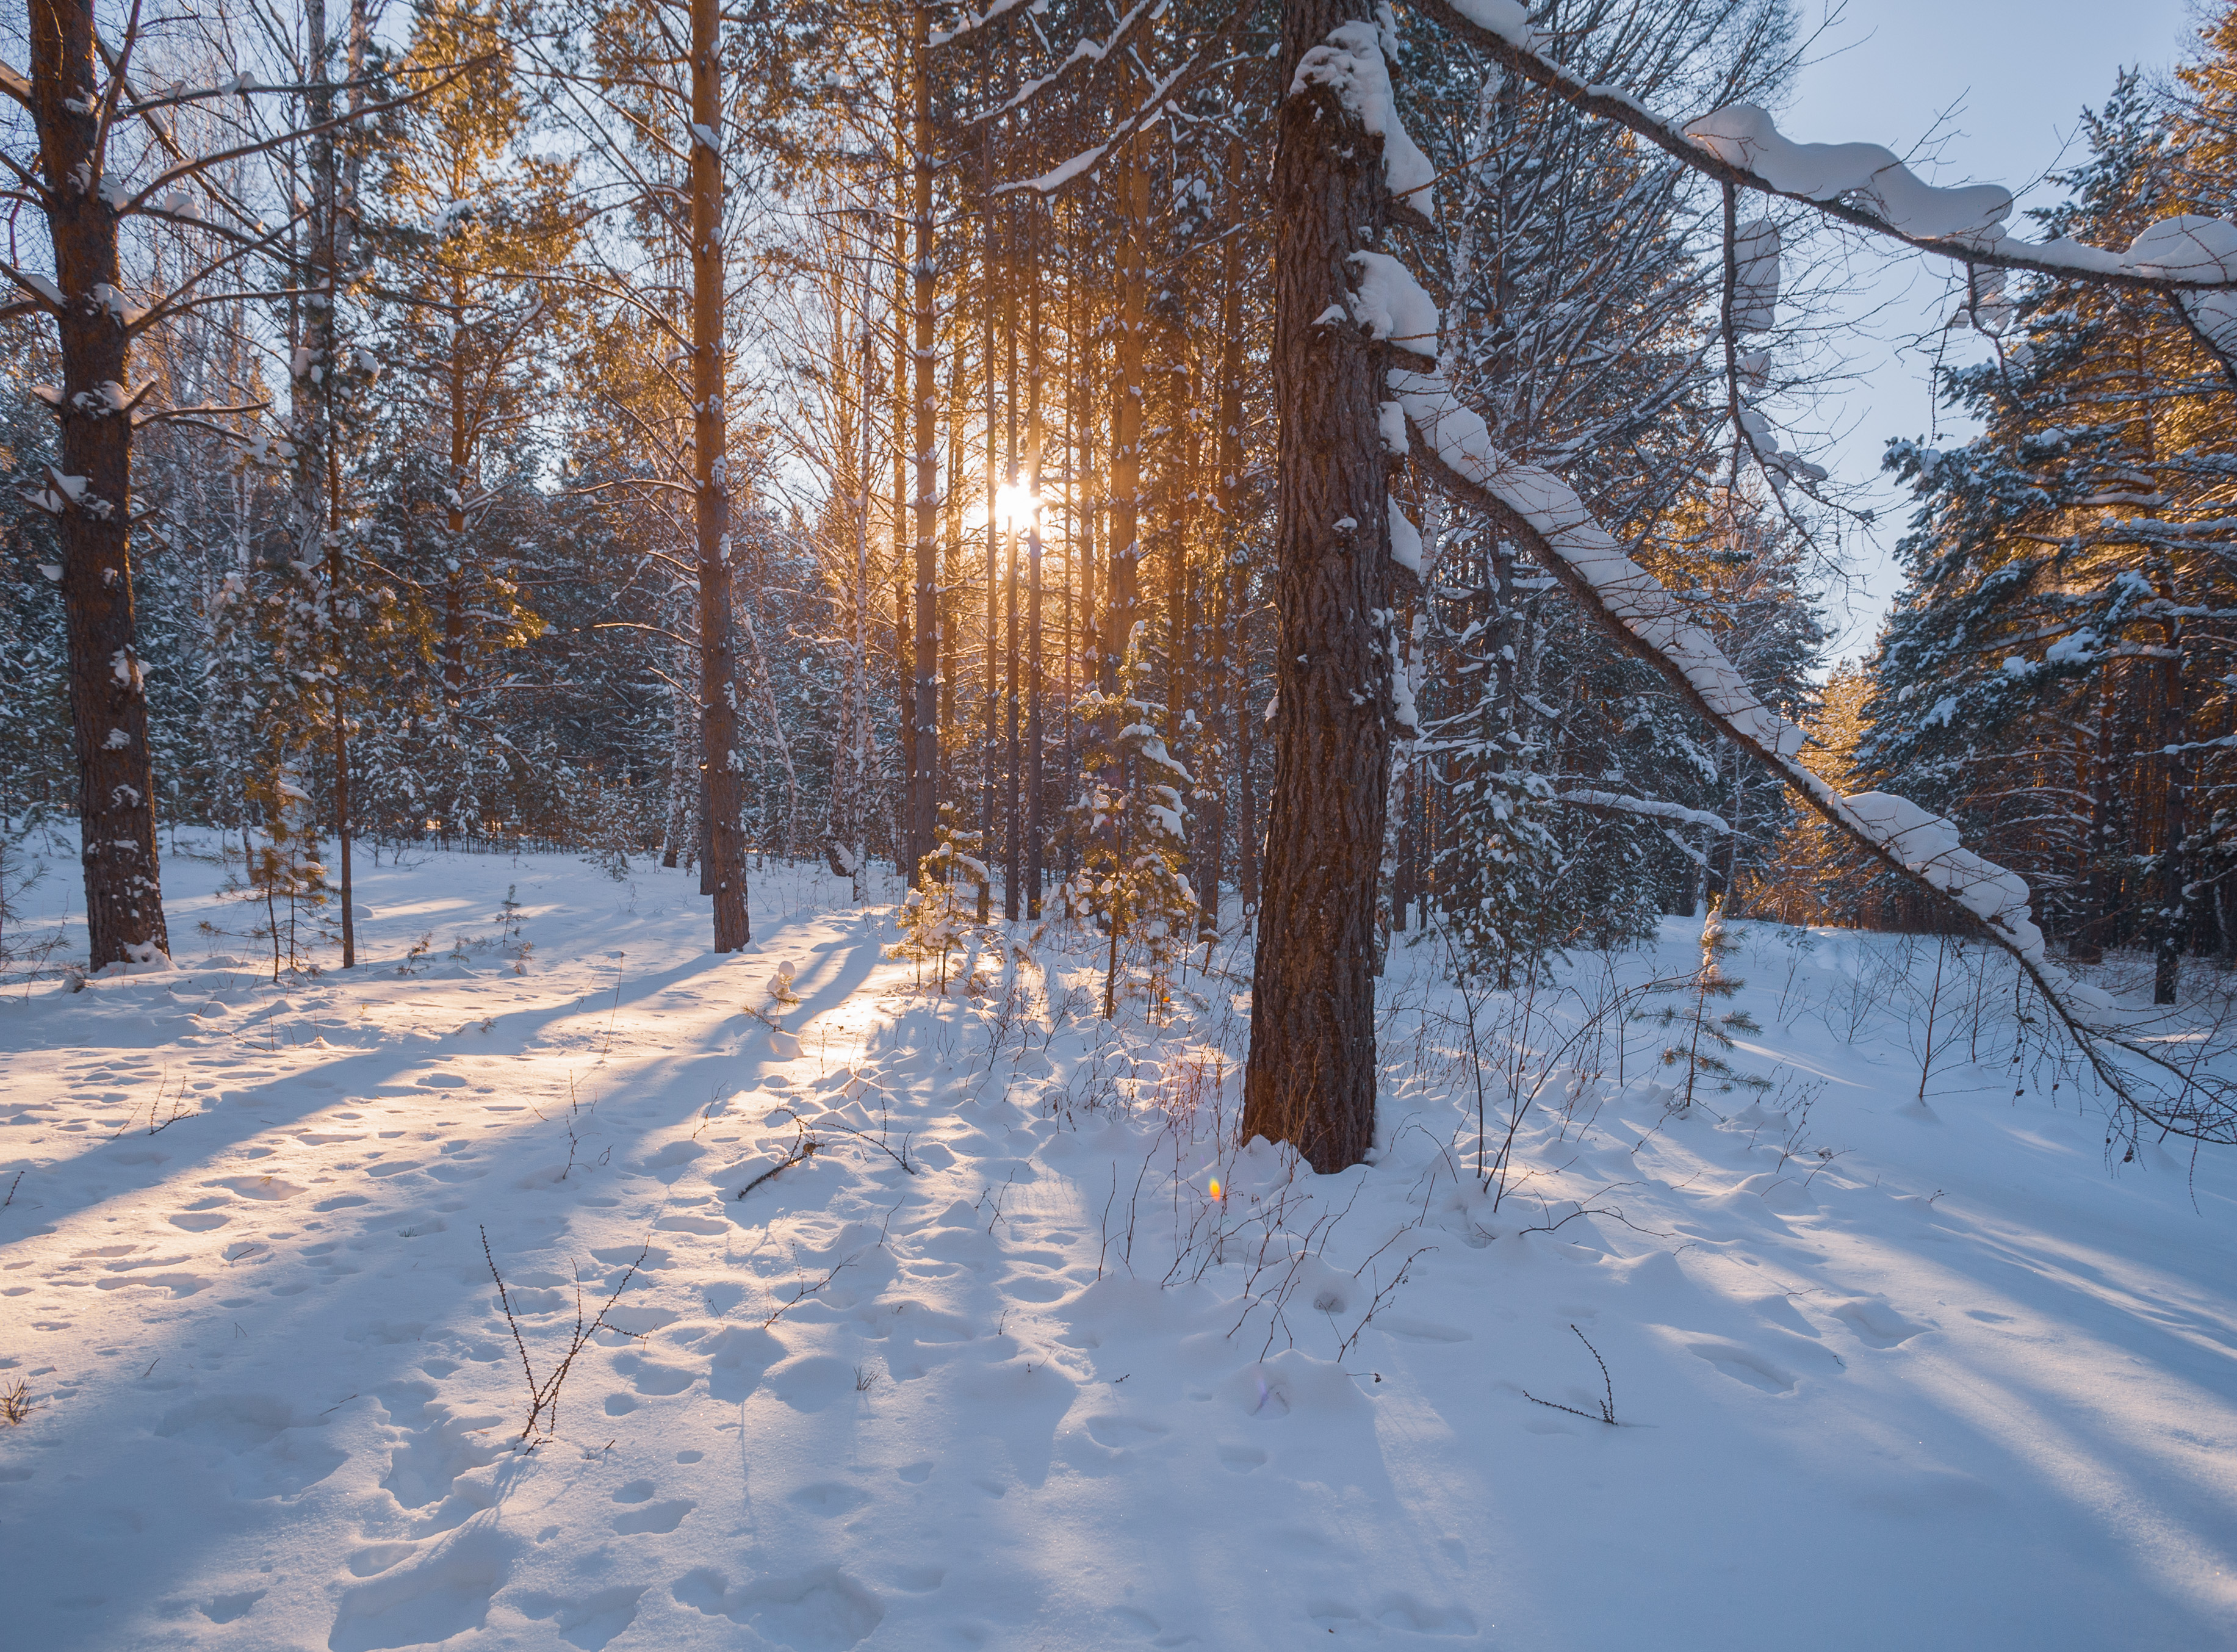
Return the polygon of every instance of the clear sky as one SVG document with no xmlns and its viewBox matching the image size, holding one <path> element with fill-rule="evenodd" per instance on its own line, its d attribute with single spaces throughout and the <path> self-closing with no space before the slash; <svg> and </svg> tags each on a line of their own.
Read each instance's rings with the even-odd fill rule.
<svg viewBox="0 0 2237 1652">
<path fill-rule="evenodd" d="M 1940 164 L 1917 167 L 1934 182 L 1996 182 L 2022 193 L 2021 208 L 2048 198 L 2023 188 L 2060 163 L 2076 132 L 2079 109 L 2102 102 L 2123 64 L 2161 74 L 2189 50 L 2199 8 L 2191 0 L 1847 0 L 1821 36 L 1778 124 L 1799 142 L 1871 141 L 1904 155 L 1932 134 Z M 1879 454 L 1887 438 L 1926 434 L 1932 419 L 1926 358 L 1908 346 L 1946 315 L 1939 261 L 1908 259 L 1857 269 L 1864 285 L 1858 308 L 1877 310 L 1847 345 L 1864 377 L 1822 409 L 1842 434 L 1828 463 L 1843 479 L 1871 480 L 1881 520 L 1855 550 L 1864 583 L 1851 610 L 1831 617 L 1847 624 L 1838 650 L 1851 656 L 1866 649 L 1897 580 L 1887 557 L 1909 512 L 1905 497 L 1877 477 Z"/>
</svg>

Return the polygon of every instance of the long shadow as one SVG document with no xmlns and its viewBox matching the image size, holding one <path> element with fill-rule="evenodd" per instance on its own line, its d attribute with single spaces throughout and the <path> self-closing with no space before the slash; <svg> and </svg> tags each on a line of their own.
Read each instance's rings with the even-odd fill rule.
<svg viewBox="0 0 2237 1652">
<path fill-rule="evenodd" d="M 594 989 L 565 1002 L 504 1012 L 496 1034 L 451 1032 L 423 1043 L 409 1035 L 256 1084 L 227 1086 L 234 1098 L 178 1119 L 151 1140 L 143 1131 L 130 1131 L 45 1169 L 26 1165 L 27 1180 L 43 1173 L 59 1180 L 51 1189 L 36 1186 L 0 1217 L 0 1247 L 36 1235 L 45 1223 L 59 1223 L 125 1192 L 146 1193 L 197 1173 L 214 1174 L 226 1156 L 267 1129 L 291 1130 L 308 1116 L 355 1102 L 419 1096 L 434 1104 L 451 1090 L 407 1084 L 412 1074 L 438 1065 L 433 1058 L 461 1054 L 525 1056 L 534 1053 L 553 1028 L 570 1021 L 594 1020 L 615 1001 Z M 626 1011 L 709 972 L 766 961 L 760 953 L 740 956 L 704 954 L 624 982 L 620 1007 Z M 834 981 L 792 1013 L 795 1027 L 840 1004 L 869 976 L 879 959 L 866 914 L 856 922 L 865 932 L 847 948 L 848 961 Z M 700 1063 L 740 1061 L 763 1025 L 740 1011 L 727 1014 L 722 1027 L 735 1029 L 740 1046 L 729 1052 L 703 1052 L 682 1062 L 639 1051 L 634 1067 L 647 1075 Z M 118 1155 L 162 1153 L 163 1173 L 151 1180 L 135 1177 Z M 99 1189 L 72 1189 L 62 1180 L 97 1174 L 107 1179 Z M 266 1060 L 303 1059 L 299 1047 L 265 1053 Z M 825 922 L 833 914 L 802 912 L 792 923 Z M 10 1161 L 3 1173 L 11 1180 L 19 1166 Z M 763 1040 L 760 1061 L 773 1060 Z M 456 1093 L 461 1101 L 473 1092 L 462 1087 Z M 450 982 L 428 982 L 437 991 Z"/>
<path fill-rule="evenodd" d="M 233 1274 L 195 1233 L 192 1269 L 213 1277 L 182 1298 L 114 1317 L 139 1340 L 46 1403 L 47 1414 L 12 1437 L 0 1498 L 16 1505 L 19 1576 L 44 1585 L 18 1590 L 10 1611 L 28 1646 L 110 1647 L 146 1629 L 158 1601 L 257 1633 L 258 1563 L 277 1522 L 322 1523 L 354 1534 L 343 1546 L 439 1534 L 431 1548 L 498 1545 L 473 1563 L 492 1578 L 484 1596 L 504 1588 L 511 1541 L 451 1490 L 458 1474 L 494 1457 L 487 1437 L 462 1433 L 517 1398 L 516 1353 L 477 1276 L 485 1265 L 472 1230 L 443 1220 L 487 1206 L 502 1265 L 538 1309 L 567 1317 L 572 1297 L 539 1279 L 532 1251 L 559 1246 L 584 1207 L 614 1193 L 657 1200 L 661 1189 L 607 1172 L 577 1180 L 559 1196 L 513 1185 L 534 1136 L 509 1130 L 455 1160 L 432 1153 L 392 1178 L 353 1177 L 254 1209 L 294 1225 L 310 1242 L 243 1255 Z M 223 1154 L 251 1136 L 335 1108 L 465 1041 L 450 1036 L 433 1044 L 353 1053 L 163 1132 L 164 1146 L 199 1125 L 193 1152 L 167 1161 L 158 1187 L 194 1194 Z M 624 1139 L 688 1118 L 698 1101 L 675 1077 L 703 1060 L 757 1067 L 765 1060 L 738 1051 L 676 1058 L 635 1045 L 626 1066 L 644 1102 L 667 1101 L 653 1117 L 633 1112 Z M 878 964 L 873 920 L 842 927 L 836 964 L 789 1019 L 798 1027 L 845 1002 Z M 518 1053 L 587 1007 L 579 1000 L 507 1015 L 517 1036 L 475 1052 Z M 637 980 L 624 1008 L 736 961 L 702 955 Z M 271 1606 L 295 1614 L 332 1608 L 322 1583 L 295 1582 Z M 115 1195 L 86 1193 L 34 1213 L 43 1232 Z M 366 1496 L 386 1483 L 408 1513 L 366 1522 Z M 390 1644 L 382 1629 L 336 1622 L 336 1643 Z M 693 1036 L 725 1039 L 759 1024 L 733 1014 Z M 539 1318 L 529 1332 L 531 1352 L 549 1359 L 553 1333 Z M 578 1424 L 595 1398 L 588 1371 L 571 1403 Z M 338 1092 L 285 1091 L 305 1076 L 342 1087 Z M 773 931 L 829 921 L 831 914 L 803 911 Z M 459 1281 L 429 1292 L 429 1272 Z"/>
</svg>

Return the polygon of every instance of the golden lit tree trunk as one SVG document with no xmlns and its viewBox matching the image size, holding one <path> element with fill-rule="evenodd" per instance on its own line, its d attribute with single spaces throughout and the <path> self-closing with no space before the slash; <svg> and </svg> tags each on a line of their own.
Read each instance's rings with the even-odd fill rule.
<svg viewBox="0 0 2237 1652">
<path fill-rule="evenodd" d="M 731 570 L 725 410 L 723 175 L 719 143 L 723 116 L 719 0 L 691 0 L 690 202 L 691 206 L 693 472 L 702 704 L 702 748 L 708 815 L 705 854 L 713 905 L 715 951 L 737 951 L 749 942 L 742 818 L 742 775 L 736 751 L 739 718 L 731 614 Z"/>
</svg>

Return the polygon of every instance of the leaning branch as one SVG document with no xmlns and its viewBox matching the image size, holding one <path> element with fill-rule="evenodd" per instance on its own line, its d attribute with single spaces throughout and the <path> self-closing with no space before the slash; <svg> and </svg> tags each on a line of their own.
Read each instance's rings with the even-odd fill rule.
<svg viewBox="0 0 2237 1652">
<path fill-rule="evenodd" d="M 2130 1119 L 2188 1139 L 2237 1145 L 2237 1095 L 2229 1086 L 2185 1070 L 2153 1049 L 2107 1030 L 2111 1001 L 2047 960 L 2040 932 L 2028 916 L 2025 885 L 2013 875 L 1938 838 L 1948 825 L 1904 803 L 1874 828 L 1860 808 L 1871 799 L 1846 797 L 1798 759 L 1806 738 L 1802 730 L 1761 704 L 1738 670 L 1653 576 L 1631 560 L 1567 486 L 1548 472 L 1519 464 L 1491 446 L 1481 420 L 1459 404 L 1442 379 L 1397 372 L 1390 376 L 1404 410 L 1413 457 L 1452 497 L 1487 512 L 1624 647 L 1657 671 L 1706 723 L 1782 779 L 1806 804 L 1882 866 L 1959 915 L 2012 958 Z M 2163 1073 L 2173 1094 L 2149 1094 L 2115 1057 L 2116 1050 Z M 1915 862 L 1899 852 L 1907 840 L 1926 848 Z"/>
<path fill-rule="evenodd" d="M 1505 69 L 1560 97 L 1580 112 L 1622 125 L 1697 174 L 1725 184 L 1794 202 L 1824 215 L 1936 255 L 1983 265 L 2156 293 L 2231 289 L 2237 281 L 2149 274 L 2121 268 L 2120 254 L 2071 243 L 2042 245 L 2012 241 L 1990 220 L 1953 234 L 1930 235 L 1903 228 L 1881 214 L 1846 198 L 1854 189 L 1827 197 L 1777 185 L 1759 173 L 1718 155 L 1622 90 L 1585 83 L 1566 67 L 1539 54 L 1517 0 L 1409 0 L 1415 9 L 1484 52 Z M 1488 26 L 1470 12 L 1498 18 L 1501 27 Z"/>
</svg>

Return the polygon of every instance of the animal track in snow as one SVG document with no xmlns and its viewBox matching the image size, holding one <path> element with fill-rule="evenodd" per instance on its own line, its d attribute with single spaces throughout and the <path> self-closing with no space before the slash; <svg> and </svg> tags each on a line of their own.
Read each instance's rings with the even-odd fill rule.
<svg viewBox="0 0 2237 1652">
<path fill-rule="evenodd" d="M 577 1599 L 561 1598 L 538 1592 L 507 1596 L 509 1602 L 530 1619 L 553 1619 L 562 1641 L 585 1652 L 599 1652 L 635 1622 L 645 1585 L 609 1588 Z"/>
<path fill-rule="evenodd" d="M 1905 1319 L 1883 1299 L 1858 1298 L 1832 1305 L 1830 1311 L 1848 1324 L 1860 1340 L 1875 1348 L 1894 1348 L 1930 1329 Z"/>
<path fill-rule="evenodd" d="M 1684 1344 L 1687 1350 L 1732 1378 L 1766 1392 L 1781 1393 L 1793 1390 L 1797 1379 L 1765 1356 L 1739 1344 L 1719 1339 L 1699 1339 Z"/>
<path fill-rule="evenodd" d="M 671 1499 L 645 1504 L 628 1510 L 615 1518 L 611 1527 L 617 1534 L 627 1535 L 649 1533 L 663 1535 L 675 1531 L 696 1504 L 690 1499 Z"/>
<path fill-rule="evenodd" d="M 841 1483 L 826 1481 L 799 1487 L 787 1495 L 788 1501 L 815 1514 L 828 1517 L 836 1517 L 851 1512 L 870 1501 L 868 1495 L 856 1487 Z"/>
<path fill-rule="evenodd" d="M 766 1639 L 797 1652 L 842 1652 L 863 1641 L 883 1620 L 886 1609 L 881 1598 L 834 1567 L 825 1566 L 789 1576 L 769 1577 L 732 1589 L 721 1573 L 703 1567 L 689 1573 L 673 1587 L 676 1600 L 710 1616 L 721 1615 L 753 1628 Z"/>
<path fill-rule="evenodd" d="M 507 1578 L 511 1557 L 509 1543 L 498 1527 L 484 1525 L 464 1528 L 448 1541 L 345 1591 L 327 1644 L 331 1652 L 377 1652 L 440 1642 L 485 1625 L 491 1600 Z"/>
<path fill-rule="evenodd" d="M 167 1411 L 154 1429 L 156 1435 L 217 1456 L 228 1469 L 234 1495 L 246 1499 L 290 1498 L 333 1473 L 346 1459 L 346 1454 L 319 1437 L 319 1419 L 299 1419 L 286 1402 L 262 1395 L 216 1395 L 185 1402 Z"/>
</svg>

